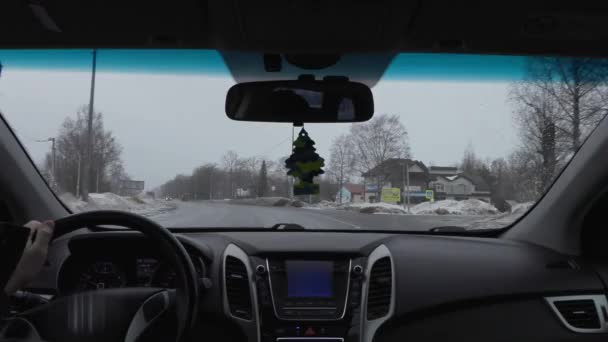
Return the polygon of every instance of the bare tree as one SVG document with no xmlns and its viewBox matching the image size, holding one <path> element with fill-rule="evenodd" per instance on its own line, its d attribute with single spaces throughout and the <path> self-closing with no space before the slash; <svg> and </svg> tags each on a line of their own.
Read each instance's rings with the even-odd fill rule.
<svg viewBox="0 0 608 342">
<path fill-rule="evenodd" d="M 262 163 L 261 165 L 258 179 L 257 190 L 257 196 L 259 197 L 263 197 L 267 195 L 268 187 L 268 175 L 266 161 L 262 159 Z"/>
<path fill-rule="evenodd" d="M 462 161 L 459 167 L 463 172 L 471 175 L 476 174 L 482 163 L 480 159 L 478 159 L 475 153 L 474 148 L 470 141 L 465 150 L 463 156 Z"/>
<path fill-rule="evenodd" d="M 270 181 L 275 190 L 274 193 L 275 194 L 287 197 L 289 196 L 289 181 L 287 173 L 287 169 L 285 166 L 285 162 L 288 157 L 289 156 L 285 156 L 280 158 L 275 162 L 270 165 L 269 161 L 267 166 L 270 171 L 269 174 Z"/>
<path fill-rule="evenodd" d="M 71 117 L 66 118 L 60 128 L 56 142 L 56 181 L 59 189 L 78 195 L 83 186 L 83 181 L 85 150 L 86 124 L 87 110 L 85 106 L 77 111 L 75 118 Z M 117 183 L 126 176 L 121 158 L 122 148 L 111 132 L 105 129 L 103 123 L 103 115 L 95 112 L 93 126 L 94 141 L 92 155 L 93 176 L 89 181 L 89 189 L 99 192 L 117 190 Z M 50 169 L 52 164 L 50 153 L 46 158 L 44 167 Z"/>
<path fill-rule="evenodd" d="M 557 117 L 554 128 L 570 140 L 570 150 L 575 153 L 581 145 L 583 139 L 599 122 L 606 114 L 608 110 L 608 63 L 603 60 L 590 58 L 565 58 L 545 57 L 529 59 L 526 70 L 528 78 L 523 82 L 529 85 L 528 89 L 537 94 L 541 93 L 543 98 L 541 103 L 550 103 Z"/>
<path fill-rule="evenodd" d="M 238 155 L 234 150 L 229 150 L 222 158 L 222 165 L 224 170 L 228 172 L 228 178 L 230 198 L 235 198 L 235 174 L 238 168 L 240 162 Z"/>
<path fill-rule="evenodd" d="M 239 172 L 238 175 L 238 179 L 237 179 L 239 187 L 249 190 L 250 196 L 257 196 L 257 193 L 259 181 L 259 171 L 262 163 L 262 159 L 258 157 L 249 157 L 241 159 Z"/>
<path fill-rule="evenodd" d="M 515 105 L 514 116 L 522 142 L 518 156 L 519 160 L 526 156 L 531 159 L 527 163 L 521 159 L 518 163 L 519 167 L 527 166 L 533 168 L 533 172 L 518 170 L 532 177 L 534 191 L 538 195 L 545 191 L 551 183 L 559 169 L 573 150 L 577 150 L 580 139 L 580 120 L 577 129 L 570 120 L 572 116 L 564 111 L 564 104 L 566 100 L 556 98 L 556 87 L 541 79 L 533 78 L 514 84 L 510 89 L 510 101 Z M 578 132 L 575 137 L 572 132 Z"/>
<path fill-rule="evenodd" d="M 193 192 L 193 197 L 196 199 L 208 199 L 210 200 L 216 198 L 219 190 L 215 185 L 217 183 L 221 180 L 221 174 L 215 164 L 211 163 L 207 163 L 194 169 L 191 178 L 191 188 Z"/>
<path fill-rule="evenodd" d="M 330 158 L 328 168 L 327 167 L 328 174 L 334 181 L 340 191 L 345 183 L 349 181 L 354 172 L 355 160 L 353 145 L 350 136 L 346 134 L 343 134 L 333 139 L 330 151 Z M 338 201 L 341 203 L 342 196 L 338 196 Z"/>
<path fill-rule="evenodd" d="M 407 130 L 397 115 L 382 114 L 376 116 L 371 120 L 365 123 L 353 124 L 350 130 L 349 137 L 356 155 L 355 167 L 358 172 L 364 173 L 382 165 L 388 160 L 392 158 L 411 158 Z M 376 184 L 379 192 L 383 181 L 383 172 L 376 172 Z"/>
<path fill-rule="evenodd" d="M 536 201 L 543 190 L 542 181 L 538 175 L 542 173 L 543 163 L 541 156 L 533 151 L 522 148 L 512 153 L 508 159 L 509 172 L 513 186 L 513 199 L 521 202 Z"/>
</svg>

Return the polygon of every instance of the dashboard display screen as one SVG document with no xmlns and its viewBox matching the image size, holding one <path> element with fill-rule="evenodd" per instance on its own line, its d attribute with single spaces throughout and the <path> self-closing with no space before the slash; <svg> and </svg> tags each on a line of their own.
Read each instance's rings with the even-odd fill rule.
<svg viewBox="0 0 608 342">
<path fill-rule="evenodd" d="M 287 260 L 285 263 L 287 278 L 288 298 L 329 298 L 334 296 L 333 273 L 334 263 L 330 261 L 317 261 Z"/>
<path fill-rule="evenodd" d="M 136 267 L 137 277 L 140 278 L 151 278 L 157 268 L 158 262 L 156 259 L 150 258 L 138 258 L 136 261 Z"/>
</svg>

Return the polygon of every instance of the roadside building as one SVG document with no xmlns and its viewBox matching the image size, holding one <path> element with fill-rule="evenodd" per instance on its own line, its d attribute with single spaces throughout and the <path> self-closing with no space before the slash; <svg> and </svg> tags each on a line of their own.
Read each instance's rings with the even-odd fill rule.
<svg viewBox="0 0 608 342">
<path fill-rule="evenodd" d="M 459 174 L 447 176 L 436 176 L 433 181 L 431 181 L 429 185 L 434 191 L 436 200 L 450 199 L 456 200 L 477 199 L 490 202 L 491 195 L 489 186 L 481 177 L 469 175 L 460 172 Z"/>
<path fill-rule="evenodd" d="M 410 203 L 419 203 L 425 201 L 425 191 L 428 187 L 430 179 L 429 169 L 420 161 L 408 159 L 404 159 L 392 158 L 382 163 L 362 175 L 364 179 L 365 189 L 365 198 L 367 202 L 380 202 L 380 193 L 382 188 L 399 188 L 402 194 L 402 203 L 405 198 L 406 190 L 409 190 Z M 407 187 L 408 181 L 409 174 L 409 188 Z"/>
<path fill-rule="evenodd" d="M 432 180 L 439 176 L 445 176 L 443 177 L 452 176 L 458 175 L 464 172 L 460 170 L 457 167 L 453 166 L 431 166 L 427 169 L 429 169 L 429 174 Z"/>
<path fill-rule="evenodd" d="M 360 203 L 364 202 L 364 186 L 357 184 L 344 184 L 338 192 L 336 196 L 336 202 L 341 203 Z"/>
</svg>

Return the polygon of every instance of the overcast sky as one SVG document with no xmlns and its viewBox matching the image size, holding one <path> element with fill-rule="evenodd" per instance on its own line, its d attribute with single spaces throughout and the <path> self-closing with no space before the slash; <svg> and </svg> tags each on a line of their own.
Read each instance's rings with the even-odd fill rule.
<svg viewBox="0 0 608 342">
<path fill-rule="evenodd" d="M 146 189 L 152 189 L 180 173 L 189 174 L 195 167 L 207 162 L 219 162 L 221 156 L 228 150 L 234 150 L 241 156 L 263 156 L 274 161 L 290 152 L 291 125 L 270 123 L 245 123 L 228 120 L 224 112 L 225 93 L 234 82 L 229 76 L 175 75 L 99 72 L 97 79 L 95 109 L 104 113 L 105 127 L 112 130 L 123 148 L 123 158 L 127 171 L 134 179 L 146 181 Z M 376 113 L 398 114 L 408 131 L 413 158 L 436 165 L 451 165 L 459 161 L 467 145 L 471 143 L 479 157 L 505 157 L 512 151 L 518 141 L 507 96 L 508 84 L 504 82 L 381 81 L 373 89 Z M 0 109 L 36 162 L 40 162 L 50 149 L 49 143 L 38 143 L 33 141 L 55 136 L 65 117 L 74 114 L 79 107 L 88 103 L 90 82 L 90 73 L 77 71 L 44 71 L 5 68 L 0 79 Z M 313 139 L 320 155 L 329 160 L 329 149 L 333 137 L 348 131 L 350 124 L 310 124 L 305 127 Z"/>
</svg>

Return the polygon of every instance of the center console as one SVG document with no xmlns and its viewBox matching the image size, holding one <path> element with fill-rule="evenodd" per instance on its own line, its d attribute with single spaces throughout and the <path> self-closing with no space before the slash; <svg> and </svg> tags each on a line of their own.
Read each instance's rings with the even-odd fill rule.
<svg viewBox="0 0 608 342">
<path fill-rule="evenodd" d="M 330 342 L 359 341 L 359 331 L 361 290 L 363 274 L 363 260 L 358 258 L 342 257 L 323 258 L 303 256 L 294 257 L 278 257 L 258 258 L 254 259 L 256 286 L 258 293 L 260 335 L 262 341 L 273 342 L 299 341 Z"/>
</svg>

